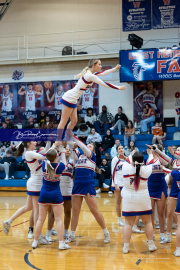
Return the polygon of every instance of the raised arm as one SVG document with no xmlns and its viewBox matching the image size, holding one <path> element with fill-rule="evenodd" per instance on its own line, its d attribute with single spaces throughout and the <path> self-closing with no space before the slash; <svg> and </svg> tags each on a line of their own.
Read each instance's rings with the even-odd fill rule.
<svg viewBox="0 0 180 270">
<path fill-rule="evenodd" d="M 155 151 L 159 156 L 160 159 L 164 165 L 168 165 L 169 162 L 171 164 L 172 163 L 172 159 L 164 153 L 162 152 L 157 148 L 153 149 L 155 148 L 152 149 L 155 150 Z"/>
<path fill-rule="evenodd" d="M 26 93 L 25 89 L 24 91 L 25 87 L 26 86 L 21 86 L 21 87 L 18 91 L 18 95 L 25 95 Z M 22 90 L 23 90 L 23 91 L 22 92 Z"/>
<path fill-rule="evenodd" d="M 50 99 L 49 95 L 49 91 L 50 93 L 49 88 L 46 93 L 48 103 L 51 103 L 54 99 L 55 95 L 54 93 Z"/>
<path fill-rule="evenodd" d="M 51 141 L 48 141 L 46 144 L 45 148 L 41 150 L 37 151 L 37 153 L 43 154 L 47 152 L 50 148 L 51 144 Z"/>
<path fill-rule="evenodd" d="M 107 88 L 111 88 L 124 91 L 126 88 L 126 86 L 118 86 L 111 84 L 107 82 L 105 82 L 100 79 L 95 75 L 89 72 L 90 73 L 86 73 L 84 76 L 85 80 L 89 81 L 88 82 L 92 81 Z"/>
<path fill-rule="evenodd" d="M 76 137 L 74 135 L 73 139 L 75 143 L 79 146 L 87 157 L 91 157 L 92 155 L 92 153 L 90 149 L 88 149 L 86 145 Z"/>
<path fill-rule="evenodd" d="M 143 90 L 143 91 L 139 93 L 140 94 L 136 96 L 135 101 L 140 108 L 142 108 L 142 106 L 139 102 L 139 98 L 144 94 L 146 93 L 146 90 Z"/>
<path fill-rule="evenodd" d="M 168 151 L 175 157 L 179 160 L 180 160 L 180 153 L 179 155 L 176 151 L 174 152 L 172 148 L 173 147 L 168 147 Z"/>
<path fill-rule="evenodd" d="M 98 72 L 94 73 L 94 75 L 99 76 L 105 76 L 117 70 L 116 67 L 111 69 L 110 69 L 102 71 L 103 72 Z"/>
</svg>

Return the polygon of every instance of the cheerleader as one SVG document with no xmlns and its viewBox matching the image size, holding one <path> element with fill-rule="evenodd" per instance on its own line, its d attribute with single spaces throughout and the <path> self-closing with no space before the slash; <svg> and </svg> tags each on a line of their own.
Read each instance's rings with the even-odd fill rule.
<svg viewBox="0 0 180 270">
<path fill-rule="evenodd" d="M 16 152 L 15 153 L 16 157 L 18 157 L 22 155 L 24 151 L 25 147 L 26 148 L 25 157 L 27 163 L 29 167 L 31 174 L 31 175 L 27 182 L 27 194 L 28 194 L 27 198 L 26 205 L 17 210 L 11 217 L 10 219 L 3 222 L 3 229 L 6 235 L 8 235 L 12 222 L 19 217 L 25 213 L 32 210 L 33 208 L 34 216 L 34 224 L 36 224 L 38 217 L 39 211 L 38 200 L 40 193 L 40 192 L 42 185 L 42 162 L 46 157 L 45 158 L 45 153 L 47 152 L 50 147 L 51 142 L 46 143 L 46 148 L 42 150 L 36 151 L 36 145 L 37 143 L 33 141 L 22 142 L 16 147 L 18 147 Z M 39 240 L 39 243 L 46 244 L 48 243 L 41 233 Z M 50 148 L 53 149 L 60 144 L 60 142 L 57 142 Z"/>
<path fill-rule="evenodd" d="M 32 244 L 33 249 L 37 248 L 38 244 L 38 239 L 45 221 L 49 205 L 51 205 L 54 213 L 56 223 L 56 227 L 59 243 L 59 249 L 62 250 L 71 248 L 63 241 L 63 223 L 62 219 L 63 211 L 63 198 L 60 189 L 60 177 L 65 168 L 65 162 L 66 164 L 65 155 L 63 151 L 63 147 L 61 147 L 62 162 L 59 163 L 57 159 L 58 159 L 59 155 L 55 149 L 50 149 L 46 154 L 47 160 L 43 161 L 42 167 L 43 175 L 44 175 L 43 180 L 43 184 L 40 195 L 39 200 L 39 216 L 36 227 L 34 240 Z"/>
<path fill-rule="evenodd" d="M 157 203 L 157 207 L 159 219 L 160 233 L 160 240 L 164 242 L 165 236 L 164 237 L 165 220 L 165 216 L 166 198 L 168 197 L 167 190 L 167 185 L 165 179 L 165 173 L 169 173 L 170 171 L 169 170 L 164 168 L 162 171 L 161 166 L 163 164 L 167 166 L 169 162 L 170 164 L 172 159 L 162 152 L 162 146 L 158 144 L 157 146 L 155 145 L 151 146 L 147 145 L 151 150 L 152 148 L 153 158 L 151 154 L 147 161 L 147 165 L 152 163 L 152 173 L 149 178 L 148 181 L 148 188 L 151 200 L 152 208 L 153 209 L 152 220 L 153 228 L 154 226 L 154 218 L 155 206 L 155 202 Z"/>
<path fill-rule="evenodd" d="M 96 158 L 94 153 L 95 149 L 93 144 L 88 144 L 87 146 L 83 143 L 77 138 L 73 137 L 74 142 L 83 150 L 84 154 L 80 154 L 78 150 L 73 151 L 75 166 L 75 173 L 74 184 L 72 192 L 72 211 L 71 230 L 70 234 L 66 242 L 69 243 L 75 241 L 75 233 L 78 223 L 79 216 L 83 199 L 83 196 L 91 212 L 100 226 L 103 230 L 104 236 L 104 243 L 110 243 L 110 235 L 106 227 L 104 219 L 102 215 L 99 211 L 97 206 L 96 195 L 94 173 L 96 166 Z"/>
<path fill-rule="evenodd" d="M 122 215 L 125 216 L 125 225 L 123 235 L 124 242 L 123 253 L 127 253 L 130 251 L 129 244 L 131 238 L 132 230 L 136 217 L 137 216 L 141 216 L 143 222 L 145 226 L 145 231 L 148 241 L 149 247 L 149 251 L 154 251 L 157 249 L 153 241 L 153 227 L 151 221 L 152 208 L 148 190 L 147 185 L 147 181 L 152 172 L 152 165 L 148 166 L 144 166 L 144 155 L 140 152 L 135 152 L 132 157 L 132 164 L 125 163 L 122 168 L 122 172 L 124 181 L 124 185 L 122 193 Z"/>
<path fill-rule="evenodd" d="M 98 76 L 105 76 L 112 72 L 113 72 L 120 69 L 120 65 L 118 65 L 114 68 L 101 72 L 100 71 L 102 68 L 101 61 L 98 59 L 90 59 L 89 62 L 88 66 L 79 74 L 74 78 L 79 78 L 79 79 L 75 87 L 65 93 L 60 101 L 63 105 L 62 115 L 60 123 L 57 128 L 60 129 L 62 134 L 70 116 L 71 120 L 69 124 L 68 125 L 67 129 L 72 130 L 74 130 L 73 129 L 77 122 L 77 101 L 82 94 L 86 91 L 88 87 L 92 86 L 93 83 L 96 83 L 107 88 L 110 88 L 120 90 L 125 90 L 127 86 L 118 86 L 105 82 L 98 78 Z M 59 134 L 59 140 L 63 136 Z"/>
<path fill-rule="evenodd" d="M 170 243 L 171 241 L 171 234 L 173 217 L 174 213 L 177 203 L 178 195 L 179 191 L 178 186 L 176 180 L 178 179 L 174 178 L 172 180 L 171 189 L 168 201 L 167 212 L 167 233 L 165 239 L 160 243 L 163 244 Z M 172 168 L 175 169 L 180 170 L 180 148 L 179 146 L 175 152 L 174 152 L 172 148 L 173 147 L 168 147 L 169 152 L 175 157 L 178 158 L 173 161 L 173 163 Z M 172 176 L 168 174 L 166 177 L 167 178 L 172 178 Z"/>
<path fill-rule="evenodd" d="M 123 181 L 122 168 L 125 163 L 126 159 L 126 158 L 124 155 L 124 147 L 121 145 L 116 147 L 116 150 L 118 154 L 118 156 L 115 156 L 112 160 L 111 165 L 112 179 L 112 183 L 111 190 L 113 190 L 115 194 L 116 202 L 116 211 L 118 218 L 118 225 L 123 226 L 125 225 L 121 217 L 121 200 L 122 200 L 121 196 L 121 192 L 123 188 Z"/>
</svg>

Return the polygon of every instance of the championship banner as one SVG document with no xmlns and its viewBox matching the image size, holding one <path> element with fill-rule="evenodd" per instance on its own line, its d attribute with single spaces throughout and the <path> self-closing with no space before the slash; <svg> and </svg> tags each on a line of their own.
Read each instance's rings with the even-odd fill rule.
<svg viewBox="0 0 180 270">
<path fill-rule="evenodd" d="M 150 30 L 151 28 L 151 0 L 124 0 L 122 1 L 123 21 L 123 31 L 131 31 Z"/>
<path fill-rule="evenodd" d="M 153 9 L 153 29 L 159 29 L 172 28 L 176 28 L 180 27 L 180 1 L 178 0 L 154 0 L 156 1 L 152 1 Z"/>
<path fill-rule="evenodd" d="M 154 80 L 176 80 L 180 79 L 180 48 L 176 47 L 171 48 L 173 49 L 154 49 L 138 50 L 120 51 L 120 63 L 121 67 L 120 74 L 120 82 L 126 82 Z"/>
<path fill-rule="evenodd" d="M 5 119 L 0 121 L 3 123 L 7 117 L 12 123 L 17 124 L 29 119 L 29 117 L 33 117 L 36 122 L 42 111 L 44 111 L 46 115 L 50 116 L 50 120 L 53 121 L 54 116 L 55 116 L 58 110 L 62 111 L 63 105 L 60 101 L 64 93 L 74 87 L 77 82 L 73 80 L 71 81 L 50 81 L 28 82 L 8 83 L 0 84 L 0 104 L 1 116 Z M 93 108 L 94 113 L 99 114 L 99 86 L 95 82 L 92 86 L 85 91 L 78 101 L 77 105 L 78 107 L 78 113 L 82 118 L 87 113 L 86 111 L 89 107 Z"/>
<path fill-rule="evenodd" d="M 134 101 L 134 123 L 140 123 L 141 120 L 143 120 L 143 112 L 147 113 L 144 108 L 145 105 L 148 104 L 154 109 L 156 114 L 156 118 L 159 122 L 163 122 L 163 82 L 161 81 L 155 82 L 149 81 L 147 82 L 135 82 L 133 83 Z"/>
</svg>

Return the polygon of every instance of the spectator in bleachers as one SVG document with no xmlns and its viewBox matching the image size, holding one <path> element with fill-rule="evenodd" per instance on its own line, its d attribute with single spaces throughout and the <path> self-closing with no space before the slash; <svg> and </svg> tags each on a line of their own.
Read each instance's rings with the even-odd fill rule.
<svg viewBox="0 0 180 270">
<path fill-rule="evenodd" d="M 179 131 L 175 132 L 173 136 L 173 140 L 180 140 L 180 128 Z"/>
<path fill-rule="evenodd" d="M 2 160 L 5 156 L 6 158 L 6 153 L 8 150 L 9 149 L 5 147 L 7 146 L 1 146 L 0 151 L 0 157 Z"/>
<path fill-rule="evenodd" d="M 91 128 L 90 133 L 87 138 L 86 143 L 89 144 L 90 142 L 94 142 L 98 147 L 100 147 L 102 140 L 102 139 L 101 135 L 96 132 L 95 129 L 96 128 Z"/>
<path fill-rule="evenodd" d="M 6 148 L 6 149 L 9 148 L 10 144 L 10 142 L 8 141 L 1 141 L 0 144 L 0 148 L 3 146 L 7 147 Z"/>
<path fill-rule="evenodd" d="M 52 129 L 53 127 L 53 122 L 51 121 L 49 116 L 46 116 L 45 121 L 42 123 L 41 128 L 44 129 Z"/>
<path fill-rule="evenodd" d="M 41 113 L 38 119 L 37 118 L 37 122 L 41 128 L 42 123 L 44 123 L 46 116 L 45 112 L 43 111 L 41 111 Z"/>
<path fill-rule="evenodd" d="M 58 121 L 54 121 L 53 124 L 53 129 L 57 129 L 59 122 Z"/>
<path fill-rule="evenodd" d="M 94 122 L 96 121 L 96 115 L 93 114 L 93 109 L 91 108 L 87 108 L 87 116 L 86 114 L 84 118 L 86 125 L 87 125 L 91 128 L 95 127 L 94 126 Z"/>
<path fill-rule="evenodd" d="M 24 120 L 22 126 L 23 129 L 34 129 L 34 119 L 31 115 L 28 120 Z"/>
<path fill-rule="evenodd" d="M 128 156 L 135 150 L 135 151 L 139 151 L 140 150 L 136 147 L 135 146 L 135 142 L 134 141 L 130 141 L 129 146 L 125 151 L 125 155 Z"/>
<path fill-rule="evenodd" d="M 5 176 L 4 180 L 8 180 L 9 178 L 9 167 L 11 163 L 17 163 L 16 159 L 11 155 L 13 155 L 12 151 L 8 150 L 6 154 L 6 158 L 5 156 L 1 161 L 0 167 L 0 171 L 5 171 L 6 177 Z"/>
<path fill-rule="evenodd" d="M 101 165 L 99 167 L 100 171 L 101 169 L 101 174 L 97 174 L 97 179 L 99 179 L 99 189 L 95 192 L 98 193 L 96 194 L 101 193 L 101 188 L 103 187 L 107 189 L 108 187 L 109 189 L 109 185 L 105 184 L 105 179 L 109 179 L 111 174 L 111 170 L 106 159 L 103 159 Z"/>
<path fill-rule="evenodd" d="M 115 125 L 109 129 L 112 129 L 110 130 L 118 129 L 120 136 L 123 128 L 124 129 L 127 124 L 128 120 L 127 116 L 123 113 L 122 112 L 122 108 L 121 105 L 118 109 L 118 113 L 115 116 Z"/>
<path fill-rule="evenodd" d="M 38 123 L 35 123 L 34 126 L 35 129 L 40 129 L 40 127 Z"/>
<path fill-rule="evenodd" d="M 86 142 L 88 136 L 90 132 L 90 128 L 85 124 L 81 124 L 80 128 L 77 130 L 77 135 L 79 139 L 83 142 Z"/>
<path fill-rule="evenodd" d="M 77 114 L 77 122 L 75 128 L 74 126 L 74 131 L 77 131 L 80 127 L 83 122 L 83 120 L 79 114 Z"/>
<path fill-rule="evenodd" d="M 104 150 L 105 151 L 110 148 L 114 145 L 114 139 L 109 129 L 106 131 L 106 135 L 104 135 L 102 139 L 102 143 L 100 148 L 101 154 L 104 154 Z"/>
<path fill-rule="evenodd" d="M 25 171 L 26 173 L 24 178 L 22 179 L 28 179 L 29 177 L 30 172 L 29 168 L 25 159 L 23 159 L 20 163 L 14 162 L 11 163 L 9 167 L 9 179 L 11 180 L 15 178 L 14 176 L 14 172 L 17 171 Z"/>
<path fill-rule="evenodd" d="M 1 116 L 1 109 L 0 111 L 0 127 L 2 127 L 2 124 L 5 120 L 3 116 Z"/>
<path fill-rule="evenodd" d="M 106 159 L 108 164 L 110 165 L 111 163 L 111 158 L 109 153 L 105 153 L 105 159 Z"/>
<path fill-rule="evenodd" d="M 3 129 L 7 129 L 7 123 L 3 122 L 1 127 L 0 128 Z"/>
<path fill-rule="evenodd" d="M 147 114 L 143 112 L 143 121 L 142 119 L 140 123 L 141 129 L 141 134 L 145 134 L 148 133 L 149 128 L 148 125 L 148 124 L 152 124 L 150 123 L 155 122 L 155 118 L 156 114 L 154 109 L 152 108 L 151 107 L 149 104 L 146 104 L 145 107 L 146 109 L 148 105 L 149 108 L 149 109 L 147 113 Z"/>
<path fill-rule="evenodd" d="M 61 111 L 59 109 L 53 119 L 53 121 L 57 121 L 58 123 L 58 125 L 61 119 Z"/>
<path fill-rule="evenodd" d="M 103 127 L 105 131 L 105 132 L 110 128 L 112 123 L 114 120 L 114 118 L 112 114 L 108 112 L 107 113 L 107 108 L 104 104 L 102 107 L 102 111 L 97 117 L 97 121 L 94 122 L 94 124 L 95 128 L 98 133 L 101 133 L 101 127 Z"/>
<path fill-rule="evenodd" d="M 154 135 L 152 140 L 152 144 L 156 144 L 156 141 L 160 144 L 162 145 L 164 143 L 161 141 L 166 139 L 167 129 L 167 128 L 165 124 L 160 122 L 161 123 L 156 122 L 155 124 L 156 125 L 152 127 L 152 134 Z"/>
<path fill-rule="evenodd" d="M 5 122 L 7 125 L 8 130 L 9 129 L 13 129 L 14 127 L 13 123 L 9 121 L 11 120 L 8 118 L 7 119 L 6 117 Z"/>
<path fill-rule="evenodd" d="M 126 147 L 128 146 L 128 142 L 130 141 L 134 141 L 134 143 L 136 139 L 135 132 L 135 128 L 132 121 L 130 120 L 128 120 L 127 126 L 125 128 L 124 142 L 124 146 Z"/>
<path fill-rule="evenodd" d="M 120 142 L 120 141 L 117 137 L 115 140 L 115 144 L 114 145 L 111 149 L 110 154 L 112 160 L 115 156 L 117 156 L 117 152 L 116 148 L 121 145 Z"/>
</svg>

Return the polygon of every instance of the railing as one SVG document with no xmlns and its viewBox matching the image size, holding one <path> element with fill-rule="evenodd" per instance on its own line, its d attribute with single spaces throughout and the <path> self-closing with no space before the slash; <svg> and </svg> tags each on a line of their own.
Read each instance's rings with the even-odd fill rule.
<svg viewBox="0 0 180 270">
<path fill-rule="evenodd" d="M 78 54 L 82 59 L 87 55 L 99 55 L 104 54 L 108 55 L 114 54 L 118 54 L 120 49 L 131 49 L 130 43 L 127 39 L 127 34 L 121 33 L 121 28 L 113 28 L 109 29 L 105 29 L 82 31 L 61 32 L 57 33 L 43 34 L 38 34 L 23 36 L 18 36 L 0 37 L 0 62 L 15 60 L 17 61 L 22 60 L 26 61 L 30 60 L 59 58 L 63 59 L 64 57 L 68 58 L 77 57 Z M 170 45 L 169 40 L 162 39 L 150 40 L 144 40 L 144 44 L 142 48 L 149 48 L 154 47 L 154 42 L 156 42 L 156 47 L 169 46 L 174 45 L 178 38 L 171 38 L 172 44 Z M 70 55 L 63 55 L 63 49 L 68 46 Z"/>
</svg>

